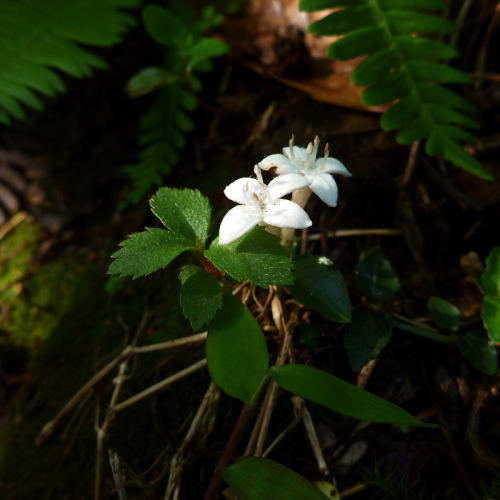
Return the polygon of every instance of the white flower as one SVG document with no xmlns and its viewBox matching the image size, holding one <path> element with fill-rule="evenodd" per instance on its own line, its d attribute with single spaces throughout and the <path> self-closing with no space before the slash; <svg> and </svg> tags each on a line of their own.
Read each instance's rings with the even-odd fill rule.
<svg viewBox="0 0 500 500">
<path fill-rule="evenodd" d="M 230 210 L 222 220 L 219 232 L 219 245 L 226 245 L 237 239 L 257 225 L 267 224 L 281 228 L 296 228 L 301 229 L 309 227 L 312 223 L 305 211 L 292 201 L 279 199 L 293 191 L 309 186 L 310 181 L 302 175 L 292 174 L 275 178 L 267 185 L 263 182 L 260 168 L 256 165 L 255 169 L 258 179 L 248 178 L 241 178 L 228 185 L 224 191 L 228 198 L 240 204 Z"/>
<path fill-rule="evenodd" d="M 315 137 L 314 144 L 310 143 L 307 148 L 301 148 L 294 145 L 294 136 L 290 141 L 290 146 L 283 149 L 283 154 L 274 154 L 267 157 L 258 164 L 264 170 L 268 170 L 272 168 L 276 168 L 276 173 L 280 175 L 301 174 L 310 181 L 310 189 L 323 201 L 328 205 L 333 207 L 337 206 L 338 188 L 331 174 L 340 174 L 346 176 L 351 176 L 351 174 L 341 162 L 333 158 L 328 157 L 329 152 L 327 143 L 325 150 L 325 154 L 324 158 L 316 160 L 319 142 L 319 138 Z"/>
</svg>

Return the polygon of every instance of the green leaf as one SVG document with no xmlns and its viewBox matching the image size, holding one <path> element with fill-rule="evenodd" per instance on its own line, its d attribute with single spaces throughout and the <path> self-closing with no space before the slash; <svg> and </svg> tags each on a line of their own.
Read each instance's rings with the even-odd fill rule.
<svg viewBox="0 0 500 500">
<path fill-rule="evenodd" d="M 492 341 L 496 343 L 500 343 L 500 297 L 490 295 L 486 295 L 484 298 L 481 313 L 485 327 L 488 331 L 489 337 Z"/>
<path fill-rule="evenodd" d="M 404 97 L 398 102 L 392 105 L 381 117 L 381 126 L 386 131 L 394 130 L 402 127 L 409 122 L 416 119 L 420 114 L 420 105 L 415 95 L 409 95 Z"/>
<path fill-rule="evenodd" d="M 477 369 L 489 375 L 495 375 L 498 368 L 498 359 L 497 350 L 494 344 L 486 336 L 482 331 L 472 331 L 462 335 L 459 339 L 459 349 L 462 355 Z"/>
<path fill-rule="evenodd" d="M 377 246 L 371 249 L 360 261 L 355 268 L 356 278 L 363 290 L 370 299 L 376 301 L 389 299 L 395 292 L 399 290 L 399 281 L 390 263 L 385 257 L 380 247 Z"/>
<path fill-rule="evenodd" d="M 309 27 L 309 32 L 319 35 L 341 35 L 349 32 L 353 30 L 369 27 L 376 26 L 372 8 L 369 6 L 360 6 L 337 11 L 313 23 Z"/>
<path fill-rule="evenodd" d="M 457 329 L 460 325 L 462 316 L 460 310 L 452 304 L 444 300 L 437 297 L 430 297 L 428 304 L 428 308 L 432 318 L 437 324 L 443 328 L 452 329 Z"/>
<path fill-rule="evenodd" d="M 215 383 L 230 396 L 237 397 L 248 403 L 254 394 L 268 367 L 268 353 L 264 336 L 258 324 L 246 306 L 245 306 L 231 294 L 224 294 L 223 299 L 222 309 L 217 312 L 209 327 L 206 345 L 208 368 Z"/>
<path fill-rule="evenodd" d="M 191 243 L 181 235 L 176 234 L 163 229 L 148 228 L 144 232 L 133 234 L 128 239 L 121 243 L 122 248 L 112 255 L 116 260 L 112 263 L 107 274 L 118 274 L 123 277 L 132 275 L 134 279 L 151 273 L 166 266 L 176 257 L 186 250 L 191 249 Z"/>
<path fill-rule="evenodd" d="M 348 60 L 366 54 L 370 54 L 376 51 L 381 50 L 387 46 L 388 40 L 385 32 L 382 28 L 376 27 L 365 27 L 349 33 L 342 38 L 331 44 L 328 49 L 328 57 L 339 60 Z"/>
<path fill-rule="evenodd" d="M 186 240 L 190 241 L 192 246 L 197 246 L 197 242 L 204 244 L 208 234 L 211 218 L 211 211 L 208 199 L 202 195 L 199 191 L 186 189 L 182 190 L 171 188 L 160 188 L 156 194 L 151 200 L 152 211 L 162 222 L 170 230 L 183 236 Z"/>
<path fill-rule="evenodd" d="M 456 48 L 433 40 L 412 36 L 397 36 L 395 39 L 399 49 L 405 56 L 410 58 L 429 59 L 437 60 L 438 59 L 449 59 L 459 57 L 460 53 Z"/>
<path fill-rule="evenodd" d="M 237 461 L 229 467 L 223 470 L 222 475 L 233 491 L 240 500 L 328 500 L 326 496 L 313 484 L 300 475 L 281 464 L 264 458 L 254 457 L 247 457 Z"/>
<path fill-rule="evenodd" d="M 358 372 L 371 360 L 377 358 L 380 353 L 390 340 L 392 335 L 392 328 L 391 317 L 385 313 L 376 315 L 371 313 L 361 306 L 357 306 L 353 309 L 351 323 L 347 325 L 344 340 L 345 346 L 348 352 L 349 360 L 352 368 L 354 372 Z"/>
<path fill-rule="evenodd" d="M 311 11 L 328 9 L 338 7 L 350 7 L 363 6 L 367 4 L 366 0 L 300 0 L 299 10 L 308 12 Z"/>
<path fill-rule="evenodd" d="M 294 284 L 288 287 L 294 299 L 298 302 L 310 307 L 328 319 L 339 322 L 349 322 L 351 314 L 351 305 L 345 282 L 341 273 L 328 258 L 307 254 L 297 256 L 293 261 L 295 268 L 292 272 L 295 279 Z"/>
<path fill-rule="evenodd" d="M 182 278 L 183 281 L 180 294 L 180 303 L 186 317 L 190 320 L 193 330 L 197 330 L 212 319 L 216 313 L 222 306 L 222 289 L 215 275 L 204 271 L 199 267 L 194 273 L 192 269 L 186 270 L 190 275 Z M 191 268 L 196 266 L 187 266 Z"/>
<path fill-rule="evenodd" d="M 168 10 L 157 5 L 148 5 L 143 9 L 142 14 L 143 20 L 148 34 L 156 41 L 167 46 L 184 46 L 187 42 L 189 38 L 189 33 L 184 25 L 172 14 Z"/>
<path fill-rule="evenodd" d="M 411 9 L 442 10 L 446 8 L 446 4 L 441 0 L 378 0 L 379 5 L 381 9 L 385 11 L 397 9 Z"/>
<path fill-rule="evenodd" d="M 149 93 L 159 88 L 167 85 L 180 79 L 178 75 L 159 67 L 149 67 L 142 70 L 131 79 L 130 79 L 125 89 L 130 97 L 138 97 Z"/>
<path fill-rule="evenodd" d="M 411 59 L 406 61 L 406 65 L 415 81 L 452 83 L 462 83 L 467 84 L 472 82 L 472 79 L 467 75 L 461 71 L 438 63 L 428 61 L 416 60 Z"/>
<path fill-rule="evenodd" d="M 397 52 L 391 48 L 380 50 L 371 55 L 357 66 L 351 76 L 351 80 L 357 85 L 364 86 L 376 83 L 385 77 L 390 73 L 391 69 L 397 66 L 399 62 L 399 58 Z"/>
<path fill-rule="evenodd" d="M 428 138 L 433 128 L 433 122 L 427 117 L 421 116 L 405 126 L 399 130 L 396 137 L 398 142 L 404 144 L 410 144 L 418 140 Z M 426 144 L 426 148 L 429 144 L 429 140 Z"/>
<path fill-rule="evenodd" d="M 189 49 L 185 54 L 188 58 L 188 68 L 194 68 L 197 64 L 210 58 L 222 56 L 230 49 L 226 44 L 218 40 L 207 38 L 203 38 L 201 41 Z"/>
<path fill-rule="evenodd" d="M 441 33 L 450 34 L 454 33 L 458 30 L 455 25 L 449 21 L 437 16 L 406 11 L 407 10 L 389 10 L 384 13 L 385 19 L 388 23 L 392 33 L 400 35 L 411 35 L 416 32 L 421 33 Z"/>
<path fill-rule="evenodd" d="M 218 244 L 218 238 L 212 243 L 209 250 L 205 252 L 205 256 L 219 269 L 225 271 L 238 281 L 248 280 L 261 287 L 266 288 L 270 285 L 289 285 L 293 283 L 293 277 L 291 272 L 292 264 L 286 253 L 284 247 L 280 245 L 279 238 L 267 232 L 264 227 L 257 226 L 245 235 L 232 243 L 222 246 Z"/>
<path fill-rule="evenodd" d="M 426 101 L 441 104 L 453 108 L 459 109 L 466 112 L 474 113 L 475 109 L 468 101 L 454 92 L 444 87 L 435 84 L 425 83 L 416 83 L 416 88 L 421 98 Z"/>
<path fill-rule="evenodd" d="M 443 126 L 429 126 L 428 124 L 427 129 L 432 131 L 430 136 L 426 144 L 426 152 L 431 155 L 435 156 L 441 153 L 445 159 L 459 166 L 468 171 L 488 180 L 494 180 L 494 178 L 477 160 L 464 150 L 461 145 L 447 135 Z"/>
<path fill-rule="evenodd" d="M 294 364 L 271 368 L 271 373 L 282 388 L 339 413 L 355 418 L 373 422 L 402 424 L 426 427 L 436 427 L 436 425 L 422 423 L 404 410 L 393 404 L 323 371 L 309 366 Z"/>
<path fill-rule="evenodd" d="M 499 297 L 500 297 L 500 247 L 494 247 L 491 251 L 486 260 L 486 267 L 484 272 L 481 277 L 481 282 L 484 294 Z"/>
<path fill-rule="evenodd" d="M 411 87 L 405 74 L 399 70 L 395 70 L 377 83 L 364 90 L 362 94 L 361 99 L 364 104 L 372 106 L 385 104 L 408 95 L 411 91 Z"/>
</svg>

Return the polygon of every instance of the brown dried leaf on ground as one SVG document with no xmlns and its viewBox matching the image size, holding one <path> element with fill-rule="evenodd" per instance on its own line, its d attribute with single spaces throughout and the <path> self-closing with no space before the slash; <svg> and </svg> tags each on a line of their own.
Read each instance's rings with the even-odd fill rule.
<svg viewBox="0 0 500 500">
<path fill-rule="evenodd" d="M 290 86 L 306 92 L 315 100 L 349 108 L 382 113 L 386 108 L 381 106 L 373 107 L 364 106 L 361 101 L 362 88 L 354 85 L 349 77 L 361 58 L 349 61 L 334 61 L 327 58 L 327 47 L 340 37 L 320 37 L 306 32 L 309 24 L 327 15 L 332 10 L 309 13 L 298 11 L 299 0 L 249 0 L 244 14 L 226 18 L 225 24 L 226 42 L 232 47 L 232 55 L 235 60 L 250 67 L 258 73 L 269 75 Z"/>
</svg>

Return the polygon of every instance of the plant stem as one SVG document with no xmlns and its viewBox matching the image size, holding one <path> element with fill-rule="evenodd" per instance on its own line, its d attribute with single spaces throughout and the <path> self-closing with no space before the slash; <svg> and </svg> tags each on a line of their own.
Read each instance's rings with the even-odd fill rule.
<svg viewBox="0 0 500 500">
<path fill-rule="evenodd" d="M 225 448 L 213 477 L 207 490 L 205 495 L 204 500 L 213 500 L 219 489 L 222 482 L 222 471 L 229 463 L 235 448 L 239 441 L 245 428 L 247 422 L 253 410 L 254 409 L 245 403 Z"/>
<path fill-rule="evenodd" d="M 295 202 L 297 204 L 304 209 L 310 196 L 313 193 L 309 187 L 305 187 L 297 190 L 293 192 L 291 201 Z M 290 248 L 293 238 L 295 232 L 295 228 L 283 228 L 281 231 L 281 245 L 285 247 L 287 250 Z"/>
</svg>

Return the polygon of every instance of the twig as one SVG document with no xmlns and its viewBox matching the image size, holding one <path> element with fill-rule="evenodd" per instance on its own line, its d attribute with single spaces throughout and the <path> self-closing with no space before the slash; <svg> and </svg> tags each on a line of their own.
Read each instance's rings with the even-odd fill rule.
<svg viewBox="0 0 500 500">
<path fill-rule="evenodd" d="M 171 460 L 169 479 L 164 498 L 165 500 L 169 500 L 175 488 L 179 488 L 181 476 L 185 465 L 187 461 L 187 453 L 192 445 L 197 434 L 201 434 L 201 439 L 206 439 L 213 426 L 213 418 L 211 422 L 210 429 L 206 430 L 206 424 L 209 417 L 213 414 L 219 400 L 220 394 L 220 390 L 212 380 L 209 386 L 181 446 L 178 451 Z M 200 433 L 204 430 L 203 434 Z"/>
<path fill-rule="evenodd" d="M 334 230 L 329 230 L 319 234 L 308 235 L 307 240 L 310 241 L 314 241 L 322 239 L 325 236 L 329 238 L 341 237 L 362 236 L 378 235 L 379 236 L 399 236 L 402 234 L 400 229 L 376 228 L 378 229 L 364 229 Z"/>
<path fill-rule="evenodd" d="M 164 380 L 135 395 L 119 404 L 110 407 L 108 411 L 111 412 L 116 413 L 144 398 L 156 393 L 164 389 L 175 382 L 197 371 L 206 366 L 207 362 L 206 358 L 203 359 L 176 373 Z"/>
<path fill-rule="evenodd" d="M 461 31 L 464 22 L 467 17 L 468 12 L 473 0 L 464 0 L 456 19 L 454 23 L 456 27 L 456 33 L 451 36 L 449 44 L 455 47 L 457 44 Z"/>
<path fill-rule="evenodd" d="M 39 434 L 35 441 L 37 446 L 43 443 L 46 439 L 52 435 L 56 427 L 79 402 L 91 388 L 123 361 L 134 355 L 156 351 L 175 347 L 186 344 L 198 342 L 206 338 L 207 332 L 205 332 L 188 337 L 149 346 L 137 347 L 133 347 L 129 346 L 123 350 L 123 352 L 99 371 L 74 394 L 53 420 L 47 423 Z"/>
<path fill-rule="evenodd" d="M 22 211 L 17 213 L 7 222 L 0 228 L 0 240 L 9 232 L 22 222 L 28 215 L 26 212 Z"/>
<path fill-rule="evenodd" d="M 367 486 L 363 484 L 358 484 L 346 489 L 341 492 L 339 492 L 340 499 L 347 498 L 360 492 L 366 490 Z"/>
<path fill-rule="evenodd" d="M 294 396 L 292 400 L 294 404 L 300 405 L 302 419 L 314 454 L 320 471 L 323 476 L 329 476 L 330 472 L 327 465 L 322 451 L 318 439 L 311 416 L 305 404 L 305 401 L 300 396 Z"/>
<path fill-rule="evenodd" d="M 120 500 L 128 500 L 128 496 L 126 492 L 123 474 L 119 461 L 120 461 L 120 457 L 109 449 L 109 459 L 114 480 Z"/>
</svg>

